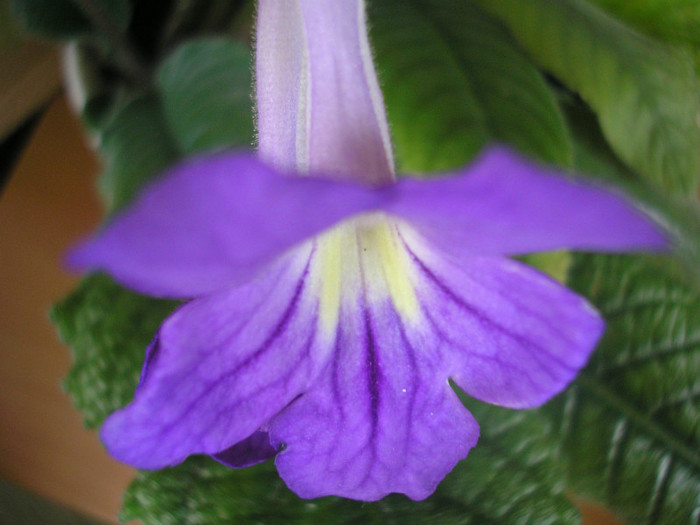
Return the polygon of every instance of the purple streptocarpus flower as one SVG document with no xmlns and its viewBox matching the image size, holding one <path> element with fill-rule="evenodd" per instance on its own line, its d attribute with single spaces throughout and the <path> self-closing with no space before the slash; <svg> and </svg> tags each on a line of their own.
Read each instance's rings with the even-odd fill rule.
<svg viewBox="0 0 700 525">
<path fill-rule="evenodd" d="M 506 255 L 561 248 L 613 251 L 662 248 L 666 241 L 648 221 L 619 195 L 564 177 L 500 148 L 489 149 L 458 175 L 427 181 L 394 178 L 392 155 L 382 99 L 371 61 L 362 0 L 260 0 L 257 30 L 257 98 L 260 158 L 228 153 L 196 159 L 179 166 L 144 191 L 137 202 L 71 255 L 73 266 L 105 270 L 121 282 L 142 292 L 163 297 L 194 297 L 164 322 L 149 350 L 135 401 L 106 420 L 101 436 L 113 457 L 148 470 L 176 464 L 195 453 L 211 454 L 231 466 L 245 466 L 276 456 L 277 469 L 290 488 L 305 499 L 331 494 L 372 501 L 394 492 L 424 499 L 477 441 L 478 425 L 451 390 L 449 378 L 474 398 L 511 408 L 536 407 L 564 388 L 585 364 L 602 331 L 604 323 L 584 299 Z"/>
</svg>

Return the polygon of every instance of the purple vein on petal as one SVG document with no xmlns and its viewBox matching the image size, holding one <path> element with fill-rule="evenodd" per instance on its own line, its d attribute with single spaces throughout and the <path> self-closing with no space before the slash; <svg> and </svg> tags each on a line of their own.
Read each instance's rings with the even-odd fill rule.
<svg viewBox="0 0 700 525">
<path fill-rule="evenodd" d="M 453 348 L 461 350 L 470 355 L 470 359 L 475 359 L 481 361 L 492 361 L 497 363 L 501 367 L 508 368 L 523 374 L 523 375 L 535 390 L 540 388 L 528 374 L 524 368 L 518 366 L 514 363 L 505 361 L 496 356 L 484 356 L 474 353 L 462 342 L 457 341 L 453 338 L 446 334 L 437 321 L 428 310 L 424 310 L 426 317 L 439 340 Z"/>
<path fill-rule="evenodd" d="M 552 361 L 562 368 L 567 370 L 574 371 L 577 369 L 566 364 L 559 358 L 547 350 L 543 345 L 536 343 L 527 337 L 514 332 L 483 313 L 472 305 L 470 305 L 452 291 L 429 269 L 417 258 L 415 259 L 421 269 L 429 278 L 435 286 L 457 306 L 476 318 L 483 327 L 488 330 L 492 329 L 503 334 L 507 337 L 518 343 L 525 349 L 532 359 L 542 365 L 541 361 L 537 355 L 538 351 L 547 354 Z M 508 363 L 494 356 L 483 359 L 489 359 L 498 362 L 499 365 L 521 370 L 512 363 Z M 554 379 L 556 377 L 552 371 L 548 366 L 542 366 L 542 371 Z M 438 325 L 432 316 L 430 318 L 434 326 Z"/>
<path fill-rule="evenodd" d="M 488 402 L 514 407 L 536 406 L 562 389 L 585 363 L 602 332 L 603 323 L 595 311 L 579 296 L 524 265 L 504 258 L 492 257 L 454 259 L 430 249 L 418 238 L 411 237 L 410 243 L 402 231 L 400 238 L 417 271 L 415 288 L 421 300 L 422 315 L 455 359 L 451 376 L 468 394 Z M 467 345 L 458 334 L 470 335 Z M 464 293 L 473 294 L 473 300 L 465 299 Z M 439 273 L 432 266 L 440 268 Z"/>
<path fill-rule="evenodd" d="M 379 370 L 375 348 L 376 343 L 373 332 L 371 320 L 369 311 L 365 310 L 364 315 L 364 322 L 366 342 L 366 362 L 368 370 L 368 384 L 371 403 L 372 437 L 375 437 L 377 424 L 380 399 L 379 388 Z"/>
<path fill-rule="evenodd" d="M 277 318 L 266 320 L 262 314 L 230 325 L 230 320 L 238 318 L 238 312 L 225 311 L 234 300 L 238 311 L 251 313 L 258 305 L 248 310 L 247 301 L 265 286 L 251 285 L 244 291 L 222 292 L 212 297 L 195 300 L 182 308 L 164 324 L 160 334 L 160 347 L 166 351 L 162 358 L 154 361 L 132 404 L 110 417 L 103 428 L 103 439 L 116 458 L 143 468 L 157 468 L 177 462 L 192 453 L 217 453 L 245 439 L 305 390 L 319 371 L 325 367 L 332 342 L 321 341 L 318 337 L 317 301 L 307 286 L 314 252 L 310 247 L 304 261 L 297 258 L 295 266 L 300 272 L 294 277 L 290 274 L 286 290 L 280 290 L 283 296 L 272 295 L 268 301 Z M 211 328 L 212 342 L 190 330 L 204 322 Z M 246 330 L 239 332 L 240 325 L 246 325 Z M 277 275 L 267 277 L 274 283 Z"/>
<path fill-rule="evenodd" d="M 211 424 L 210 427 L 216 426 L 224 417 L 228 416 L 231 409 L 253 398 L 256 393 L 254 392 L 240 398 L 236 404 L 225 406 L 216 412 Z M 316 336 L 316 332 L 312 327 L 307 338 L 301 347 L 307 348 L 311 348 L 312 345 Z M 309 357 L 307 352 L 298 356 L 294 362 L 289 366 L 292 370 L 296 369 L 298 364 Z M 277 379 L 267 385 L 268 388 L 279 384 L 280 383 L 286 383 L 289 379 L 289 375 L 282 375 Z M 209 429 L 204 428 L 200 435 L 204 436 Z M 311 325 L 315 325 L 315 321 L 312 321 Z M 239 370 L 245 367 L 242 365 Z"/>
<path fill-rule="evenodd" d="M 222 383 L 236 374 L 241 370 L 247 367 L 258 359 L 283 332 L 291 317 L 297 307 L 300 296 L 305 286 L 313 254 L 313 251 L 294 290 L 292 298 L 281 318 L 277 323 L 268 337 L 258 348 L 253 354 L 249 356 L 235 367 L 233 369 L 229 369 L 210 384 L 207 390 L 203 391 L 198 397 L 192 400 L 190 404 L 178 417 L 174 419 L 170 426 L 163 429 L 166 432 L 182 418 L 195 408 L 201 399 L 210 393 Z M 247 398 L 241 398 L 236 404 L 227 406 L 227 410 L 244 401 Z"/>
<path fill-rule="evenodd" d="M 286 265 L 282 264 L 277 268 L 276 275 L 271 280 L 272 286 L 257 298 L 258 300 L 250 312 L 250 316 L 254 317 L 269 298 L 276 290 L 276 286 L 283 277 L 286 269 Z M 157 358 L 160 341 L 160 332 L 157 332 L 153 340 L 146 350 L 145 358 L 140 377 L 139 386 L 144 382 L 149 370 Z M 204 359 L 200 360 L 197 366 L 198 368 L 206 364 L 207 360 L 213 359 L 217 359 L 218 355 L 207 355 Z M 235 337 L 245 328 L 245 324 L 241 323 L 231 336 Z M 269 272 L 275 272 L 275 268 L 271 268 Z M 184 306 L 183 304 L 178 310 Z"/>
<path fill-rule="evenodd" d="M 331 381 L 335 404 L 338 408 L 340 412 L 342 421 L 346 419 L 345 409 L 342 400 L 342 395 L 340 389 L 340 385 L 339 381 L 341 373 L 339 369 L 341 363 L 340 358 L 341 330 L 336 331 L 335 343 L 331 359 L 333 364 L 333 369 Z"/>
<path fill-rule="evenodd" d="M 315 497 L 330 494 L 375 501 L 391 492 L 402 492 L 415 499 L 423 499 L 434 490 L 435 485 L 473 445 L 478 434 L 475 424 L 446 383 L 447 374 L 430 342 L 421 353 L 419 367 L 416 347 L 407 331 L 416 329 L 413 324 L 406 326 L 388 298 L 378 303 L 361 296 L 351 304 L 345 303 L 334 365 L 321 381 L 276 418 L 270 427 L 273 445 L 285 442 L 289 446 L 275 459 L 281 474 L 290 487 L 303 497 Z"/>
<path fill-rule="evenodd" d="M 416 351 L 409 339 L 406 332 L 406 327 L 403 320 L 400 316 L 397 316 L 398 326 L 399 332 L 401 336 L 401 340 L 410 364 L 411 372 L 410 376 L 418 376 L 418 369 L 416 357 Z M 408 420 L 414 422 L 413 416 L 418 389 L 413 385 L 406 390 L 410 390 L 410 400 L 408 406 Z M 409 441 L 410 437 L 406 436 L 404 443 L 404 449 L 403 454 L 405 457 L 405 453 L 409 446 Z"/>
<path fill-rule="evenodd" d="M 574 370 L 574 368 L 564 363 L 556 356 L 552 354 L 540 344 L 536 343 L 524 335 L 515 332 L 506 327 L 495 319 L 488 316 L 482 311 L 465 301 L 452 290 L 429 268 L 416 255 L 404 242 L 404 247 L 424 275 L 439 289 L 441 293 L 447 297 L 454 303 L 469 314 L 476 318 L 485 328 L 494 330 L 503 333 L 507 337 L 521 344 L 536 359 L 537 357 L 533 349 L 547 353 L 553 361 L 563 368 L 570 370 Z M 543 369 L 549 374 L 552 374 L 547 368 Z"/>
</svg>

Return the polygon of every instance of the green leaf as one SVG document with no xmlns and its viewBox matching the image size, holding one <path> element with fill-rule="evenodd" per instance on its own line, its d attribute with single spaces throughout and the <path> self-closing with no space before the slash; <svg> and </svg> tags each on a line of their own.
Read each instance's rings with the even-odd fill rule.
<svg viewBox="0 0 700 525">
<path fill-rule="evenodd" d="M 100 180 L 100 186 L 103 196 L 111 210 L 117 210 L 129 202 L 143 185 L 157 175 L 178 158 L 178 152 L 173 142 L 159 104 L 154 98 L 143 96 L 132 101 L 119 110 L 116 115 L 105 124 L 100 136 L 99 152 L 104 162 L 104 168 Z"/>
<path fill-rule="evenodd" d="M 97 30 L 75 1 L 71 0 L 11 0 L 12 11 L 19 22 L 23 25 L 26 30 L 41 36 L 52 38 L 67 39 L 80 37 Z M 122 29 L 127 28 L 131 15 L 131 7 L 128 0 L 94 0 L 95 3 L 116 26 Z"/>
<path fill-rule="evenodd" d="M 700 207 L 696 198 L 691 196 L 669 195 L 637 178 L 615 155 L 604 138 L 594 114 L 579 100 L 570 99 L 563 103 L 574 139 L 574 165 L 579 172 L 597 182 L 601 182 L 623 190 L 639 204 L 666 232 L 678 259 L 672 262 L 668 261 L 667 265 L 675 264 L 688 282 L 700 291 Z"/>
<path fill-rule="evenodd" d="M 565 283 L 567 278 L 569 268 L 571 264 L 572 257 L 570 252 L 562 250 L 545 252 L 538 252 L 524 255 L 517 257 L 521 261 L 547 274 L 554 279 L 561 283 Z"/>
<path fill-rule="evenodd" d="M 159 90 L 162 96 L 164 113 L 179 147 L 185 154 L 234 146 L 251 147 L 253 140 L 251 58 L 249 50 L 242 45 L 222 38 L 211 38 L 186 43 L 169 56 L 160 67 L 157 78 Z"/>
<path fill-rule="evenodd" d="M 61 339 L 72 348 L 74 364 L 64 381 L 64 387 L 72 397 L 74 405 L 83 413 L 85 426 L 92 428 L 98 426 L 112 412 L 126 405 L 132 398 L 139 376 L 145 350 L 164 318 L 173 311 L 177 303 L 149 298 L 127 291 L 103 275 L 92 275 L 85 279 L 73 293 L 55 305 L 51 314 L 52 321 L 57 325 Z"/>
<path fill-rule="evenodd" d="M 126 493 L 121 518 L 126 521 L 138 519 L 145 525 L 172 525 L 184 523 L 228 524 L 269 523 L 301 524 L 318 523 L 377 525 L 428 524 L 498 525 L 507 524 L 561 524 L 580 523 L 578 513 L 563 495 L 563 478 L 555 463 L 555 444 L 551 441 L 550 424 L 537 413 L 508 411 L 473 402 L 472 410 L 483 427 L 480 442 L 441 484 L 434 495 L 422 502 L 414 502 L 403 496 L 393 495 L 375 503 L 367 503 L 332 497 L 303 501 L 287 489 L 270 463 L 239 470 L 229 469 L 207 458 L 195 457 L 175 468 L 152 472 L 141 471 Z"/>
<path fill-rule="evenodd" d="M 579 513 L 564 495 L 565 481 L 557 452 L 552 425 L 536 411 L 512 410 L 482 403 L 459 392 L 461 399 L 479 423 L 481 431 L 479 442 L 464 461 L 459 464 L 438 489 L 438 493 L 465 503 L 485 519 L 476 523 L 514 524 L 580 523 Z"/>
<path fill-rule="evenodd" d="M 397 157 L 404 171 L 420 172 L 447 170 L 465 165 L 487 141 L 507 142 L 524 152 L 545 160 L 568 166 L 571 160 L 571 144 L 565 124 L 554 99 L 541 76 L 503 28 L 471 3 L 445 0 L 376 0 L 368 4 L 372 40 Z"/>
<path fill-rule="evenodd" d="M 35 492 L 16 485 L 0 477 L 0 523 L 7 525 L 106 525 L 102 522 L 97 522 L 63 506 L 46 499 Z"/>
<path fill-rule="evenodd" d="M 639 29 L 666 41 L 681 44 L 688 44 L 694 46 L 700 46 L 700 3 L 696 0 L 637 0 L 633 1 L 625 0 L 592 0 L 607 11 Z"/>
<path fill-rule="evenodd" d="M 586 2 L 578 0 L 474 0 L 480 5 L 503 21 L 526 50 L 546 69 L 583 97 L 596 113 L 606 138 L 620 158 L 630 167 L 648 180 L 661 185 L 672 192 L 695 195 L 700 174 L 700 131 L 696 119 L 699 113 L 697 82 L 691 61 L 684 53 L 651 40 L 621 24 Z"/>
<path fill-rule="evenodd" d="M 663 260 L 632 256 L 577 255 L 570 276 L 570 285 L 591 300 L 607 321 L 606 332 L 589 365 L 566 394 L 549 408 L 554 421 L 559 421 L 569 483 L 576 494 L 604 503 L 632 523 L 680 525 L 697 523 L 700 513 L 700 385 L 700 295 L 666 270 Z"/>
</svg>

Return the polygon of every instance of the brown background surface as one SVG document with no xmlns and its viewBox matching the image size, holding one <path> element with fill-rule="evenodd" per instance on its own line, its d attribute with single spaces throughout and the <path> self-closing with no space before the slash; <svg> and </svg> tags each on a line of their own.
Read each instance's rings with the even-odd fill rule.
<svg viewBox="0 0 700 525">
<path fill-rule="evenodd" d="M 60 344 L 47 316 L 51 304 L 72 289 L 78 279 L 61 271 L 61 257 L 71 242 L 90 231 L 98 222 L 101 212 L 96 196 L 94 178 L 98 168 L 93 154 L 86 148 L 80 127 L 71 114 L 62 96 L 53 102 L 40 123 L 0 197 L 0 274 L 2 281 L 0 292 L 0 419 L 3 428 L 0 434 L 0 476 L 30 489 L 43 496 L 109 522 L 115 522 L 122 492 L 133 474 L 132 470 L 111 460 L 102 449 L 96 434 L 83 429 L 81 418 L 60 386 L 60 381 L 67 371 L 70 363 L 69 351 Z"/>
</svg>

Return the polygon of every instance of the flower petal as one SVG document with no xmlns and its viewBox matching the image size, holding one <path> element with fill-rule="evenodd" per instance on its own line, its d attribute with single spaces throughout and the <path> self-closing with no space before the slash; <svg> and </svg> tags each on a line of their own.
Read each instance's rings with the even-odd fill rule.
<svg viewBox="0 0 700 525">
<path fill-rule="evenodd" d="M 147 294 L 166 297 L 193 297 L 236 285 L 253 276 L 260 268 L 291 247 L 346 217 L 375 207 L 386 198 L 383 192 L 335 181 L 311 178 L 292 178 L 281 175 L 251 156 L 222 154 L 191 161 L 179 166 L 144 191 L 132 206 L 117 216 L 101 231 L 70 254 L 68 262 L 75 269 L 102 269 L 125 285 Z"/>
<path fill-rule="evenodd" d="M 366 29 L 364 1 L 357 0 L 260 0 L 259 5 L 256 60 L 258 119 L 261 157 L 288 169 L 294 167 L 300 171 L 322 172 L 351 177 L 355 180 L 375 184 L 393 181 L 393 160 L 383 100 L 374 69 Z"/>
<path fill-rule="evenodd" d="M 248 438 L 308 387 L 325 363 L 334 339 L 318 330 L 318 300 L 309 271 L 311 261 L 310 248 L 306 246 L 252 284 L 192 301 L 175 312 L 162 326 L 140 385 L 131 404 L 109 417 L 102 429 L 102 438 L 111 454 L 119 460 L 141 468 L 158 468 L 178 463 L 192 453 L 216 454 Z"/>
<path fill-rule="evenodd" d="M 392 492 L 403 493 L 416 500 L 425 498 L 433 492 L 439 482 L 475 444 L 478 437 L 478 426 L 450 388 L 438 355 L 425 348 L 416 333 L 405 327 L 389 300 L 379 304 L 344 305 L 333 359 L 314 387 L 271 421 L 270 434 L 274 448 L 285 446 L 275 460 L 281 476 L 293 491 L 305 498 L 335 495 L 368 501 L 377 500 Z"/>
<path fill-rule="evenodd" d="M 667 241 L 653 223 L 625 199 L 611 191 L 586 183 L 564 178 L 555 170 L 540 166 L 503 148 L 491 148 L 457 176 L 434 179 L 427 181 L 401 180 L 396 188 L 396 199 L 385 209 L 407 220 L 428 239 L 447 252 L 475 255 L 517 254 L 566 248 L 579 250 L 618 251 L 666 248 Z"/>
<path fill-rule="evenodd" d="M 223 451 L 213 455 L 214 459 L 227 466 L 234 468 L 241 468 L 254 465 L 272 458 L 277 452 L 270 443 L 269 433 L 265 431 L 257 431 L 244 440 Z"/>
<path fill-rule="evenodd" d="M 587 361 L 603 331 L 604 323 L 598 314 L 584 299 L 544 275 L 521 263 L 501 257 L 479 257 L 456 260 L 443 256 L 424 245 L 404 230 L 404 238 L 419 272 L 416 278 L 416 291 L 435 338 L 440 341 L 439 350 L 450 363 L 450 376 L 467 394 L 487 402 L 513 408 L 529 408 L 543 403 L 565 388 Z"/>
</svg>

